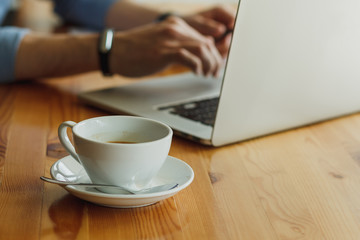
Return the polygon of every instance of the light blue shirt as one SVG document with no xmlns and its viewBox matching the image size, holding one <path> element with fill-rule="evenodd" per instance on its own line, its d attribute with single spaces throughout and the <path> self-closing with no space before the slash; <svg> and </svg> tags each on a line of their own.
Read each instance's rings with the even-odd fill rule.
<svg viewBox="0 0 360 240">
<path fill-rule="evenodd" d="M 78 24 L 84 27 L 99 30 L 103 28 L 106 14 L 111 5 L 118 0 L 53 0 L 55 4 L 55 12 L 59 14 L 64 20 Z M 17 51 L 21 41 L 23 38 L 29 31 L 28 29 L 13 27 L 0 27 L 0 83 L 10 82 L 14 80 L 14 75 L 16 56 Z M 11 5 L 11 0 L 0 0 L 0 24 L 2 23 Z"/>
</svg>

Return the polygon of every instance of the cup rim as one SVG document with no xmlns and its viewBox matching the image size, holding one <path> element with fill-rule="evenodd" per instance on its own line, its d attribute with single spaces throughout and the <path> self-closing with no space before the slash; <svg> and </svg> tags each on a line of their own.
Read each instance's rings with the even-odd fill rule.
<svg viewBox="0 0 360 240">
<path fill-rule="evenodd" d="M 172 138 L 173 132 L 173 130 L 166 124 L 157 120 L 152 119 L 143 117 L 136 116 L 118 115 L 113 115 L 109 116 L 103 116 L 85 119 L 75 124 L 72 129 L 72 133 L 82 140 L 98 144 L 101 144 L 109 146 L 137 146 L 141 145 L 152 144 L 159 141 L 163 141 L 167 139 L 168 138 Z M 106 118 L 128 118 L 144 120 L 152 122 L 158 124 L 162 126 L 168 130 L 168 133 L 163 137 L 153 140 L 145 142 L 131 143 L 132 144 L 126 143 L 114 143 L 97 141 L 89 138 L 86 138 L 80 135 L 76 132 L 76 129 L 82 124 L 84 124 L 84 122 L 97 120 L 98 119 L 103 119 Z"/>
</svg>

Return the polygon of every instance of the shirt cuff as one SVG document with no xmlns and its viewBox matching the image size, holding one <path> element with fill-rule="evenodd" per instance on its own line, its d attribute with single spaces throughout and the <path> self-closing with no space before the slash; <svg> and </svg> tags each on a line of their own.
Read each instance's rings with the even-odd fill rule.
<svg viewBox="0 0 360 240">
<path fill-rule="evenodd" d="M 54 11 L 60 15 L 64 20 L 75 23 L 84 27 L 96 30 L 100 30 L 104 28 L 105 24 L 105 18 L 108 11 L 112 4 L 119 0 L 54 0 L 55 4 L 55 7 Z"/>
<path fill-rule="evenodd" d="M 23 38 L 29 31 L 28 29 L 25 29 L 13 27 L 1 27 L 0 30 L 0 83 L 12 82 L 15 78 L 15 64 L 17 51 L 21 41 Z"/>
</svg>

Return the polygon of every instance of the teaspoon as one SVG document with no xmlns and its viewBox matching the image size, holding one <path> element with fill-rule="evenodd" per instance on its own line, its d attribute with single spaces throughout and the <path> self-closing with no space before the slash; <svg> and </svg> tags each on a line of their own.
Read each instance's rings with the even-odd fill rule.
<svg viewBox="0 0 360 240">
<path fill-rule="evenodd" d="M 169 190 L 176 188 L 180 184 L 176 183 L 166 184 L 148 188 L 143 189 L 139 190 L 132 190 L 125 187 L 118 186 L 112 185 L 101 184 L 85 183 L 81 183 L 62 181 L 53 179 L 42 176 L 41 175 L 40 179 L 47 182 L 51 183 L 65 186 L 68 185 L 75 185 L 87 187 L 105 187 L 114 188 L 127 191 L 128 192 L 134 194 L 152 193 L 164 191 Z"/>
</svg>

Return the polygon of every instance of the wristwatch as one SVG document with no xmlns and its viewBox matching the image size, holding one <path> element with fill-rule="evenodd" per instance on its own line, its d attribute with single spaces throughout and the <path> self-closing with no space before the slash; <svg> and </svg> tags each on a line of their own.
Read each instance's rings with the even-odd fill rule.
<svg viewBox="0 0 360 240">
<path fill-rule="evenodd" d="M 99 43 L 98 48 L 99 57 L 100 65 L 101 70 L 104 76 L 112 76 L 112 74 L 109 69 L 109 58 L 110 52 L 112 48 L 112 44 L 114 35 L 114 30 L 112 29 L 105 29 L 104 31 L 100 33 Z"/>
</svg>

